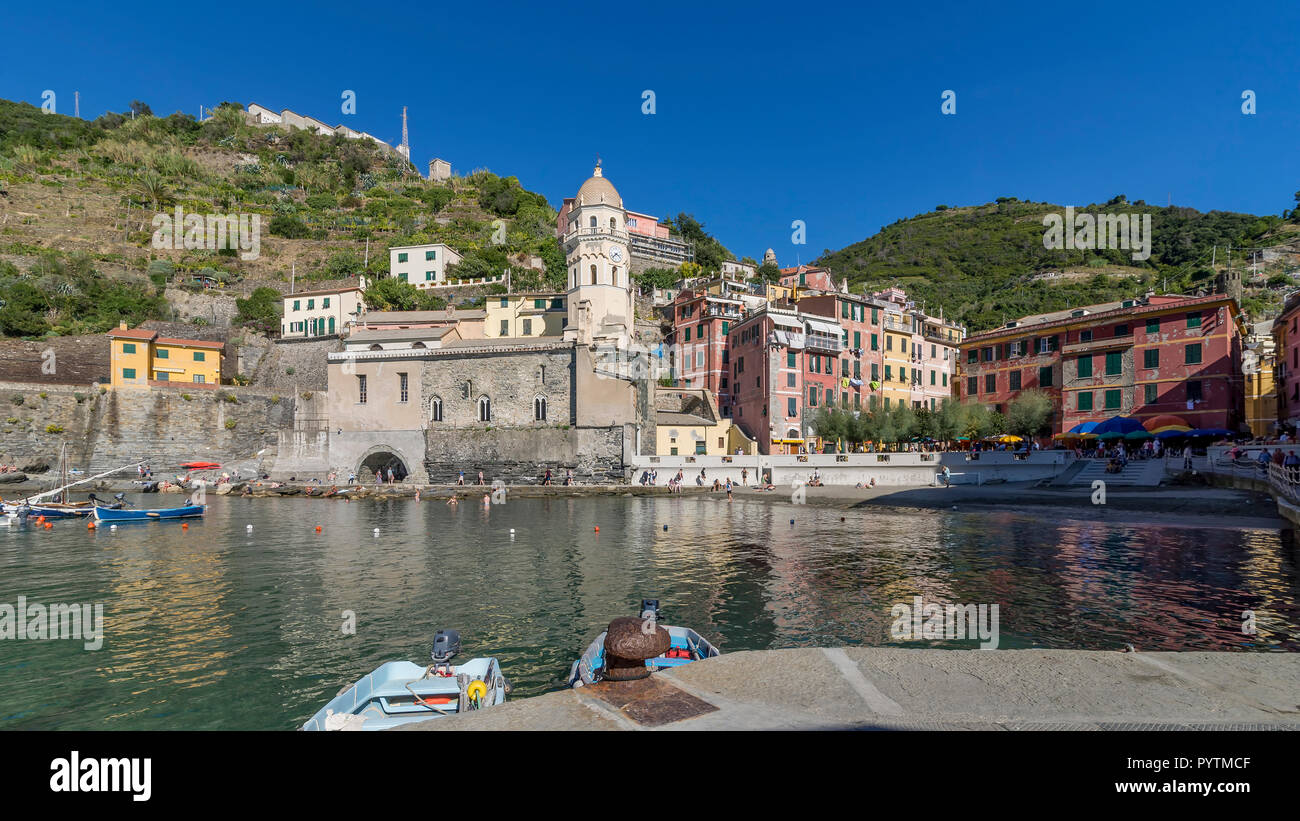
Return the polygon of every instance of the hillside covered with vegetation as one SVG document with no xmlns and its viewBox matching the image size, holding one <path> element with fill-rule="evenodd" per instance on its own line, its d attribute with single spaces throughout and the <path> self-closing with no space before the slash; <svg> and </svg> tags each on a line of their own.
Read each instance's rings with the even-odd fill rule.
<svg viewBox="0 0 1300 821">
<path fill-rule="evenodd" d="M 1213 288 L 1215 275 L 1224 268 L 1227 245 L 1235 248 L 1234 268 L 1245 262 L 1241 248 L 1273 245 L 1295 239 L 1300 233 L 1280 217 L 1154 206 L 1120 197 L 1077 209 L 1076 213 L 1134 213 L 1151 215 L 1152 238 L 1150 259 L 1136 262 L 1128 250 L 1050 250 L 1044 247 L 1044 214 L 1065 212 L 1061 206 L 1006 197 L 985 205 L 955 208 L 940 205 L 937 210 L 895 222 L 873 236 L 835 252 L 828 249 L 815 263 L 830 268 L 836 277 L 848 277 L 852 291 L 875 290 L 894 284 L 904 288 L 914 300 L 966 324 L 971 331 L 988 329 L 1015 317 L 1134 296 L 1149 290 L 1192 293 Z M 1261 287 L 1247 293 L 1245 308 L 1257 315 L 1267 312 L 1278 296 Z M 1273 281 L 1274 290 L 1290 283 L 1286 277 Z"/>
<path fill-rule="evenodd" d="M 172 319 L 163 291 L 168 288 L 209 289 L 244 297 L 241 318 L 276 327 L 269 291 L 284 292 L 292 275 L 298 288 L 319 287 L 388 271 L 388 247 L 444 241 L 465 256 L 448 275 L 468 279 L 493 278 L 509 268 L 515 288 L 564 288 L 564 261 L 554 238 L 555 212 L 542 195 L 525 190 L 516 179 L 481 170 L 443 182 L 424 181 L 404 158 L 389 148 L 363 140 L 246 124 L 238 104 L 223 103 L 203 123 L 184 113 L 155 118 L 144 103 L 88 121 L 45 112 L 28 104 L 0 100 L 0 329 L 0 334 L 25 337 L 100 332 L 123 320 Z M 155 214 L 172 214 L 178 206 L 186 214 L 257 214 L 261 221 L 260 255 L 244 260 L 238 248 L 158 249 L 153 244 Z M 442 299 L 393 282 L 376 294 L 376 302 L 402 307 L 442 307 Z"/>
</svg>

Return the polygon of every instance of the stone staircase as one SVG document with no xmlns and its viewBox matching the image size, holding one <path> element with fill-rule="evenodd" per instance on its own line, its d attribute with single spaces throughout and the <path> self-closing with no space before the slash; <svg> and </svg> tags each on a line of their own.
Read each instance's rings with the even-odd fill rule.
<svg viewBox="0 0 1300 821">
<path fill-rule="evenodd" d="M 1118 473 L 1106 473 L 1107 459 L 1087 459 L 1082 469 L 1075 473 L 1067 485 L 1073 487 L 1090 487 L 1095 480 L 1101 480 L 1109 487 L 1119 486 L 1146 487 L 1159 486 L 1165 475 L 1163 460 L 1157 459 L 1131 461 Z"/>
</svg>

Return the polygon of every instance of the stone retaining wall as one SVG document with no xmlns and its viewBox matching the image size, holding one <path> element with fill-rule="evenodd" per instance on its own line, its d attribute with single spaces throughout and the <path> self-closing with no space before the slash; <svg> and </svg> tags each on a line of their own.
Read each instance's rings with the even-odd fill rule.
<svg viewBox="0 0 1300 821">
<path fill-rule="evenodd" d="M 175 471 L 180 462 L 194 460 L 239 464 L 243 471 L 268 466 L 274 456 L 279 430 L 291 427 L 295 397 L 246 387 L 224 386 L 214 391 L 189 391 L 179 388 L 107 390 L 100 392 L 90 387 L 0 382 L 0 463 L 22 465 L 36 460 L 56 467 L 61 447 L 66 443 L 73 467 L 93 473 L 144 460 L 158 473 Z"/>
</svg>

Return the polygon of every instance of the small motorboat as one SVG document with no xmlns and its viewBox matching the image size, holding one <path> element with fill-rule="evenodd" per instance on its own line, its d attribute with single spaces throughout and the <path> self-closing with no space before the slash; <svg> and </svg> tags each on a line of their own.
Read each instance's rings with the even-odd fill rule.
<svg viewBox="0 0 1300 821">
<path fill-rule="evenodd" d="M 657 624 L 669 633 L 670 647 L 665 653 L 645 661 L 646 666 L 652 670 L 676 667 L 695 661 L 720 655 L 720 651 L 695 631 L 689 628 L 662 624 Z M 571 687 L 579 687 L 585 684 L 593 684 L 602 680 L 605 667 L 605 646 L 606 632 L 602 631 L 572 665 L 566 684 Z M 658 622 L 659 601 L 652 599 L 642 600 L 640 618 Z"/>
<path fill-rule="evenodd" d="M 220 463 L 204 461 L 193 461 L 191 462 L 181 463 L 180 467 L 192 470 L 207 470 L 218 469 L 221 467 Z"/>
<path fill-rule="evenodd" d="M 135 509 L 96 507 L 91 509 L 97 522 L 148 521 L 203 517 L 207 505 L 195 505 L 191 504 L 173 508 L 161 509 Z"/>
<path fill-rule="evenodd" d="M 407 661 L 387 662 L 355 683 L 345 688 L 302 726 L 303 731 L 342 730 L 380 730 L 424 720 L 483 709 L 504 703 L 511 687 L 501 673 L 497 658 L 475 658 L 455 667 L 449 662 L 459 652 L 460 638 L 456 630 L 439 630 L 435 636 L 431 657 L 433 663 L 426 667 Z"/>
</svg>

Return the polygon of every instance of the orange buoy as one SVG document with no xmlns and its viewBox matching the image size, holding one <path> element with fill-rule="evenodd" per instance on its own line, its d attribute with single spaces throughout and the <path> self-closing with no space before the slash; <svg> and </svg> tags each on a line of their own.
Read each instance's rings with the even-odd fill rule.
<svg viewBox="0 0 1300 821">
<path fill-rule="evenodd" d="M 318 525 L 318 526 L 315 527 L 315 531 L 318 533 L 322 532 L 322 527 Z"/>
<path fill-rule="evenodd" d="M 44 528 L 47 529 L 52 529 L 52 524 L 48 522 L 44 522 Z"/>
<path fill-rule="evenodd" d="M 42 524 L 45 523 L 46 519 L 44 515 L 39 515 L 36 520 L 38 524 Z"/>
<path fill-rule="evenodd" d="M 87 524 L 87 529 L 90 530 L 94 530 L 96 526 L 94 521 L 88 521 Z"/>
<path fill-rule="evenodd" d="M 599 532 L 600 530 L 599 526 L 595 526 L 594 530 L 595 532 Z"/>
<path fill-rule="evenodd" d="M 189 526 L 188 523 L 183 523 L 182 525 L 182 529 L 187 531 Z"/>
</svg>

